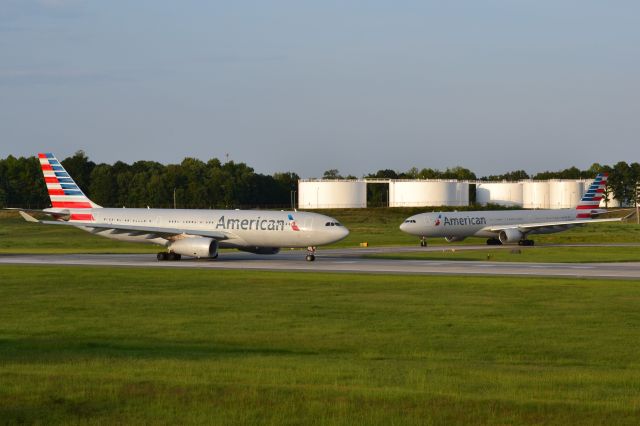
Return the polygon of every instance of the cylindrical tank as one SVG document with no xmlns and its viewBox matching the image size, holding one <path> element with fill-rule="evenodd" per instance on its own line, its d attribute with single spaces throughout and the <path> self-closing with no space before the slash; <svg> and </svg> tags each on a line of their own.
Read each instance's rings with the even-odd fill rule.
<svg viewBox="0 0 640 426">
<path fill-rule="evenodd" d="M 367 203 L 366 196 L 367 192 L 366 187 L 366 182 L 358 180 L 299 180 L 298 185 L 298 208 L 303 209 L 351 208 L 366 208 Z"/>
<path fill-rule="evenodd" d="M 523 181 L 523 207 L 531 209 L 547 209 L 550 205 L 550 193 L 549 195 L 550 187 L 548 181 Z"/>
<path fill-rule="evenodd" d="M 616 208 L 621 207 L 621 203 L 618 200 L 614 198 L 614 195 L 612 191 L 610 191 L 607 198 L 609 200 L 605 202 L 605 198 L 602 199 L 600 203 L 599 207 L 604 208 Z"/>
<path fill-rule="evenodd" d="M 389 182 L 389 207 L 410 207 L 433 206 L 467 206 L 469 200 L 468 196 L 469 184 L 466 182 L 458 182 L 454 180 L 397 180 Z"/>
<path fill-rule="evenodd" d="M 553 180 L 549 182 L 549 189 L 550 199 L 549 208 L 554 209 L 574 208 L 578 205 L 582 197 L 584 189 L 582 181 L 578 180 Z"/>
<path fill-rule="evenodd" d="M 482 205 L 486 205 L 489 203 L 507 206 L 523 206 L 523 184 L 520 182 L 483 182 L 476 185 L 476 202 Z"/>
<path fill-rule="evenodd" d="M 457 191 L 456 198 L 457 196 L 456 202 L 457 202 L 456 206 L 469 206 L 469 196 L 470 186 L 469 182 L 458 182 L 456 187 Z"/>
</svg>

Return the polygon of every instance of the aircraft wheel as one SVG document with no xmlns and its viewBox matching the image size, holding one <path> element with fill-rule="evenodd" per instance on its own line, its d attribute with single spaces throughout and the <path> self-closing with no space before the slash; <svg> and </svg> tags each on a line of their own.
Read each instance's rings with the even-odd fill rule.
<svg viewBox="0 0 640 426">
<path fill-rule="evenodd" d="M 309 254 L 306 256 L 306 260 L 310 262 L 314 261 L 315 259 L 315 255 L 311 254 Z"/>
<path fill-rule="evenodd" d="M 420 246 L 422 247 L 426 247 L 427 245 L 427 240 L 423 238 L 423 239 L 420 240 Z"/>
<path fill-rule="evenodd" d="M 171 252 L 168 255 L 168 260 L 171 261 L 175 261 L 180 260 L 181 255 Z"/>
<path fill-rule="evenodd" d="M 160 261 L 166 261 L 168 258 L 168 254 L 165 252 L 159 252 L 157 255 L 157 260 Z"/>
</svg>

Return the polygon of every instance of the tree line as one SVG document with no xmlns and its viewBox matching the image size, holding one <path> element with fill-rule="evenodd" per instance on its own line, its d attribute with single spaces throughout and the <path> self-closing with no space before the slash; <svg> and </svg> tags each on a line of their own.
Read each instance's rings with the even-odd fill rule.
<svg viewBox="0 0 640 426">
<path fill-rule="evenodd" d="M 125 207 L 184 208 L 224 208 L 291 207 L 291 190 L 296 190 L 299 176 L 292 172 L 278 173 L 267 175 L 257 173 L 247 164 L 230 161 L 223 163 L 214 158 L 206 162 L 193 158 L 186 158 L 179 164 L 166 165 L 150 161 L 139 161 L 129 164 L 119 161 L 113 164 L 97 164 L 90 160 L 84 152 L 80 151 L 60 162 L 86 195 L 97 204 L 107 207 Z M 0 207 L 45 208 L 51 204 L 43 180 L 39 160 L 34 157 L 9 157 L 0 160 Z"/>
<path fill-rule="evenodd" d="M 151 161 L 139 161 L 129 164 L 119 161 L 113 164 L 97 164 L 90 160 L 82 150 L 65 159 L 61 163 L 88 197 L 98 204 L 109 207 L 119 207 L 190 208 L 290 208 L 292 199 L 292 192 L 297 190 L 298 174 L 291 172 L 276 173 L 272 175 L 259 174 L 246 164 L 230 161 L 223 163 L 214 157 L 206 162 L 193 158 L 186 158 L 179 164 L 163 164 Z M 461 167 L 455 167 L 442 170 L 427 168 L 419 169 L 414 167 L 405 172 L 384 169 L 363 177 L 368 178 L 399 179 L 445 179 L 499 181 L 517 181 L 525 179 L 545 180 L 550 179 L 589 179 L 601 172 L 609 172 L 609 189 L 617 200 L 626 205 L 634 205 L 636 184 L 640 179 L 640 164 L 635 162 L 630 164 L 622 161 L 612 166 L 595 164 L 585 171 L 574 167 L 555 172 L 545 171 L 531 176 L 521 169 L 500 175 L 492 175 L 478 178 L 471 170 Z M 39 160 L 35 157 L 8 157 L 0 160 L 0 207 L 45 208 L 51 204 L 43 181 Z M 383 205 L 386 198 L 384 188 L 369 184 L 369 199 L 371 205 Z M 343 179 L 338 170 L 332 168 L 324 173 L 324 179 Z M 343 178 L 356 178 L 350 175 Z"/>
</svg>

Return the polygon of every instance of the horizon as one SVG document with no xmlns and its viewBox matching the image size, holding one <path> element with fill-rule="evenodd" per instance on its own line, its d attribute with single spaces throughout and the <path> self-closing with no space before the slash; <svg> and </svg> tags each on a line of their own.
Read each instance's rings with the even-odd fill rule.
<svg viewBox="0 0 640 426">
<path fill-rule="evenodd" d="M 61 161 L 63 161 L 76 155 L 81 152 L 86 156 L 88 162 L 92 162 L 96 165 L 104 164 L 112 166 L 116 163 L 121 162 L 130 166 L 138 162 L 152 162 L 160 164 L 164 166 L 173 165 L 179 165 L 186 159 L 192 158 L 206 164 L 209 160 L 217 160 L 223 165 L 227 163 L 243 164 L 254 170 L 254 173 L 270 176 L 281 173 L 294 173 L 298 175 L 300 180 L 320 180 L 325 179 L 330 180 L 333 178 L 325 178 L 322 176 L 306 177 L 302 176 L 294 170 L 286 170 L 276 171 L 272 173 L 265 173 L 255 169 L 252 165 L 246 162 L 230 159 L 226 161 L 217 157 L 213 157 L 205 159 L 190 157 L 185 157 L 178 162 L 163 162 L 146 159 L 140 159 L 130 162 L 122 160 L 116 160 L 112 162 L 101 162 L 93 160 L 91 156 L 84 150 L 78 150 L 72 154 L 63 157 L 57 155 L 54 151 L 52 154 Z M 598 164 L 604 167 L 608 167 L 612 168 L 619 163 L 625 163 L 630 166 L 638 162 L 628 163 L 624 159 L 612 164 L 592 163 L 589 167 L 581 168 L 574 165 L 556 170 L 547 170 L 532 172 L 525 171 L 530 178 L 537 175 L 546 173 L 553 174 L 557 174 L 568 171 L 574 168 L 582 173 L 587 172 L 593 165 Z M 508 170 L 501 173 L 493 173 L 482 175 L 477 173 L 473 170 L 461 165 L 457 165 L 441 169 L 432 169 L 437 172 L 444 173 L 450 170 L 460 167 L 468 170 L 476 175 L 476 179 L 470 180 L 480 180 L 494 176 L 499 176 L 521 170 Z M 411 169 L 405 170 L 397 170 L 388 168 L 384 168 L 369 172 L 365 175 L 354 177 L 357 179 L 376 178 L 366 176 L 375 174 L 380 171 L 391 170 L 399 175 L 407 174 Z M 10 156 L 17 158 L 38 158 L 38 153 L 30 156 L 9 154 L 4 157 L 0 158 L 0 160 L 4 160 Z M 334 179 L 342 179 L 349 180 L 348 176 L 356 176 L 350 173 L 345 173 L 338 170 L 341 177 Z M 415 166 L 419 171 L 431 168 Z M 413 179 L 411 178 L 397 178 L 400 179 Z M 577 178 L 579 179 L 590 179 L 588 178 Z M 42 152 L 50 152 L 48 151 L 39 151 Z"/>
</svg>

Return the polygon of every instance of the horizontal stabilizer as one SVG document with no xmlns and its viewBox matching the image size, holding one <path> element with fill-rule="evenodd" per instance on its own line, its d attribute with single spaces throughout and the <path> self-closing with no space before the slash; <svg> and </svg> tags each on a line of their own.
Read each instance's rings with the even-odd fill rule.
<svg viewBox="0 0 640 426">
<path fill-rule="evenodd" d="M 21 210 L 18 210 L 19 214 L 26 220 L 24 221 L 35 223 L 39 223 L 40 221 L 34 217 L 25 212 Z"/>
</svg>

